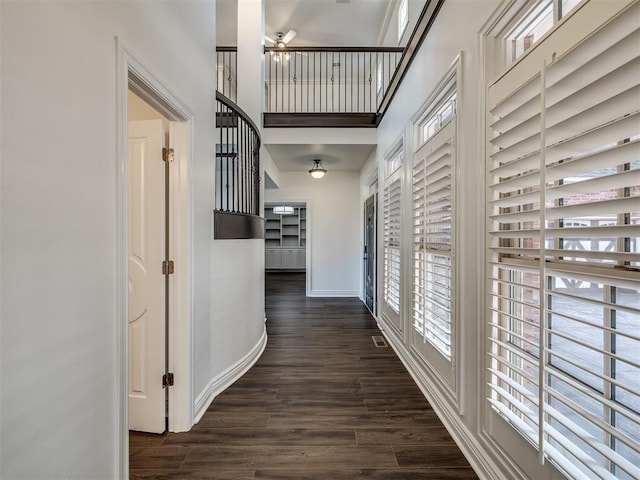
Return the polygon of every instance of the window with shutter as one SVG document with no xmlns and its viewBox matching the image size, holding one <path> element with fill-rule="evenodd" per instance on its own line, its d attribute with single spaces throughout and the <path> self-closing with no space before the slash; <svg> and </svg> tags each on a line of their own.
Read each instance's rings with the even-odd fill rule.
<svg viewBox="0 0 640 480">
<path fill-rule="evenodd" d="M 384 315 L 399 328 L 400 298 L 401 238 L 401 178 L 396 178 L 387 185 L 384 190 L 383 212 L 384 220 L 383 230 L 384 238 L 384 281 L 383 285 Z"/>
<path fill-rule="evenodd" d="M 489 331 L 490 405 L 570 478 L 640 479 L 640 57 L 639 2 L 631 7 L 551 63 L 522 85 L 509 78 L 490 87 L 492 169 L 489 173 L 490 195 L 488 209 L 490 227 L 489 300 Z"/>
<path fill-rule="evenodd" d="M 385 175 L 383 197 L 383 293 L 382 315 L 401 332 L 402 328 L 400 315 L 401 303 L 400 287 L 401 281 L 401 244 L 402 210 L 401 180 L 404 155 L 404 140 L 402 136 L 392 146 L 384 158 L 384 171 Z"/>
<path fill-rule="evenodd" d="M 414 156 L 413 177 L 413 302 L 413 325 L 415 331 L 422 341 L 427 342 L 450 363 L 452 355 L 453 289 L 453 236 L 452 173 L 454 167 L 455 109 L 455 84 L 442 101 L 427 110 L 431 111 L 419 125 L 426 141 Z"/>
</svg>

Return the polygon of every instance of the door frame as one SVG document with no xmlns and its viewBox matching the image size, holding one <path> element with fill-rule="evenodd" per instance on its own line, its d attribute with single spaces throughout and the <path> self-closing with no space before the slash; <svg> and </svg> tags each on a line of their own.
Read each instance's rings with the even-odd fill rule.
<svg viewBox="0 0 640 480">
<path fill-rule="evenodd" d="M 192 325 L 192 230 L 191 211 L 193 132 L 194 113 L 125 47 L 119 39 L 115 36 L 116 54 L 116 271 L 117 322 L 116 383 L 118 419 L 117 435 L 120 478 L 127 479 L 129 474 L 128 411 L 128 251 L 128 147 L 128 93 L 130 89 L 170 120 L 171 143 L 176 153 L 169 184 L 170 206 L 169 231 L 170 254 L 176 265 L 175 274 L 169 277 L 168 341 L 169 369 L 175 374 L 176 382 L 169 390 L 169 432 L 188 431 L 192 427 L 194 417 L 192 391 L 193 380 L 192 357 L 193 346 Z"/>
<path fill-rule="evenodd" d="M 266 199 L 266 194 L 263 195 L 262 205 L 263 209 L 262 212 L 264 217 L 264 210 L 266 204 L 280 204 L 284 203 L 303 204 L 305 205 L 306 213 L 306 234 L 305 257 L 305 297 L 311 297 L 312 295 L 312 253 L 312 224 L 311 220 L 312 202 L 310 199 L 294 199 L 287 197 L 279 197 Z"/>
</svg>

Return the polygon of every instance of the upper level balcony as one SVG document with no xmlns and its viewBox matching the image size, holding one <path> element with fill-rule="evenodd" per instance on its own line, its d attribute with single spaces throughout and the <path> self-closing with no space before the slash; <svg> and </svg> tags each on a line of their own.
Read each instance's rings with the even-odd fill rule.
<svg viewBox="0 0 640 480">
<path fill-rule="evenodd" d="M 403 47 L 288 47 L 284 48 L 266 47 L 264 63 L 265 88 L 264 101 L 264 127 L 375 127 L 390 93 L 405 51 Z M 235 47 L 218 47 L 217 52 L 217 90 L 235 102 L 237 72 Z"/>
<path fill-rule="evenodd" d="M 303 38 L 315 46 L 301 46 L 270 40 L 276 45 L 265 47 L 262 74 L 264 93 L 262 127 L 377 127 L 385 114 L 416 53 L 434 22 L 444 0 L 417 0 L 413 3 L 404 1 L 386 8 L 387 22 L 381 22 L 381 16 L 373 23 L 384 24 L 381 31 L 376 33 L 374 28 L 361 32 L 359 41 L 355 42 L 351 35 L 341 35 L 346 31 L 344 23 L 362 24 L 361 19 L 341 17 L 342 29 L 336 30 L 335 25 L 326 25 L 331 34 L 319 35 L 308 34 Z M 217 90 L 234 102 L 242 104 L 242 99 L 237 100 L 237 46 L 217 47 Z M 235 21 L 219 22 L 217 31 L 219 44 L 231 45 L 246 38 L 234 32 Z M 238 14 L 232 7 L 218 18 L 234 19 Z M 296 17 L 293 12 L 290 22 L 303 24 L 305 19 Z M 326 46 L 325 41 L 333 41 L 351 46 Z M 251 80 L 259 89 L 260 81 L 256 78 Z M 376 43 L 389 46 L 368 47 Z M 271 21 L 267 12 L 266 25 Z M 257 52 L 250 49 L 252 56 Z M 384 7 L 379 14 L 384 15 Z M 315 15 L 324 16 L 319 11 Z"/>
</svg>

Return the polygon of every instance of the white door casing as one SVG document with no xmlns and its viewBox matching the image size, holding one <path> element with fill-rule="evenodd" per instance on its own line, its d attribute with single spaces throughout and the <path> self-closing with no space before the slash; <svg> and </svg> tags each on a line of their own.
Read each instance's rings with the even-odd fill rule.
<svg viewBox="0 0 640 480">
<path fill-rule="evenodd" d="M 129 429 L 160 434 L 165 431 L 165 393 L 162 383 L 165 367 L 165 278 L 162 272 L 162 263 L 165 258 L 165 196 L 164 163 L 161 159 L 165 136 L 163 120 L 129 122 L 128 156 L 129 242 L 128 246 L 129 298 L 128 330 L 129 334 Z"/>
</svg>

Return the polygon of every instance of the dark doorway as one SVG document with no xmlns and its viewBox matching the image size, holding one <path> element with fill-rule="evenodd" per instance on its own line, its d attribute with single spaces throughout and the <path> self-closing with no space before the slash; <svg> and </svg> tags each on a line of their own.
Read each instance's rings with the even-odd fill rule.
<svg viewBox="0 0 640 480">
<path fill-rule="evenodd" d="M 364 251 L 364 283 L 365 303 L 370 312 L 374 315 L 376 314 L 375 290 L 376 278 L 376 263 L 375 259 L 376 247 L 376 193 L 366 200 L 364 216 L 365 220 Z"/>
</svg>

